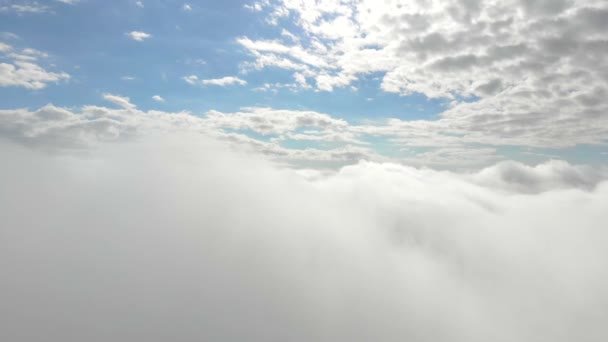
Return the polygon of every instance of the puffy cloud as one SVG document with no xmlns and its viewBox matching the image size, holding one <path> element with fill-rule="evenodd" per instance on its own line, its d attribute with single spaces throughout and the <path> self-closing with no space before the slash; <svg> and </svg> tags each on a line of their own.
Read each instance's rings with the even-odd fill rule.
<svg viewBox="0 0 608 342">
<path fill-rule="evenodd" d="M 555 189 L 568 188 L 593 189 L 599 183 L 604 180 L 608 179 L 608 170 L 604 167 L 595 167 L 579 165 L 571 165 L 566 162 L 558 160 L 553 160 L 533 167 L 511 161 L 502 162 L 494 166 L 486 168 L 470 177 L 474 182 L 487 186 L 491 186 L 509 191 L 527 193 L 536 193 Z"/>
<path fill-rule="evenodd" d="M 607 231 L 603 228 L 607 218 L 608 182 L 576 168 L 577 178 L 562 177 L 570 166 L 552 163 L 526 170 L 528 180 L 505 176 L 504 165 L 469 175 L 366 162 L 327 174 L 309 171 L 293 172 L 250 155 L 233 152 L 211 139 L 182 133 L 147 137 L 119 144 L 102 144 L 86 156 L 52 155 L 0 142 L 3 166 L 0 170 L 0 211 L 2 215 L 0 258 L 5 276 L 0 285 L 0 338 L 13 341 L 82 340 L 192 341 L 196 340 L 385 341 L 585 341 L 606 341 L 605 327 L 608 273 Z M 46 108 L 37 116 L 51 122 L 73 115 L 56 108 Z M 532 194 L 520 184 L 544 184 Z"/>
<path fill-rule="evenodd" d="M 388 159 L 377 154 L 354 136 L 343 128 L 348 127 L 345 121 L 334 119 L 325 114 L 313 112 L 284 111 L 265 108 L 245 108 L 240 113 L 223 113 L 211 110 L 205 117 L 194 116 L 189 113 L 172 113 L 157 111 L 144 112 L 136 109 L 128 97 L 109 94 L 104 94 L 104 99 L 123 108 L 115 109 L 93 106 L 83 106 L 79 112 L 48 105 L 33 112 L 25 109 L 9 110 L 0 110 L 0 133 L 4 138 L 29 147 L 57 152 L 73 152 L 77 150 L 89 150 L 101 142 L 118 142 L 141 136 L 144 132 L 196 132 L 218 139 L 240 151 L 252 152 L 280 162 L 292 165 L 304 165 L 335 168 L 343 165 L 356 163 L 360 160 L 384 161 Z M 319 150 L 315 148 L 299 149 L 286 148 L 280 144 L 287 140 L 313 140 L 339 144 Z M 233 132 L 239 130 L 256 132 L 260 134 L 274 136 L 270 141 L 257 139 L 247 136 L 245 132 Z M 300 133 L 295 133 L 302 128 L 310 129 Z"/>
<path fill-rule="evenodd" d="M 0 87 L 22 87 L 30 89 L 41 89 L 46 87 L 50 83 L 56 83 L 70 78 L 70 75 L 64 72 L 55 72 L 49 71 L 38 64 L 38 59 L 47 57 L 46 53 L 31 48 L 17 49 L 5 43 L 0 43 L 0 54 L 9 60 L 9 63 L 0 63 Z"/>
<path fill-rule="evenodd" d="M 153 97 L 152 95 L 152 99 L 157 102 L 165 102 L 165 99 L 159 95 L 154 95 Z"/>
<path fill-rule="evenodd" d="M 229 76 L 225 77 L 224 77 L 216 79 L 207 79 L 200 81 L 204 85 L 210 85 L 225 86 L 237 84 L 240 85 L 246 85 L 247 83 L 246 81 L 241 79 L 237 77 Z"/>
<path fill-rule="evenodd" d="M 44 120 L 37 114 L 42 108 L 35 111 L 21 109 L 0 111 L 0 128 L 13 140 L 37 147 L 47 144 L 46 149 L 61 149 L 74 146 L 82 148 L 94 141 L 123 140 L 150 129 L 164 132 L 181 131 L 195 131 L 223 140 L 238 149 L 266 155 L 272 159 L 290 164 L 311 165 L 335 168 L 344 165 L 356 163 L 360 160 L 387 161 L 417 166 L 430 166 L 443 169 L 475 170 L 505 159 L 504 152 L 491 141 L 487 144 L 463 143 L 468 138 L 460 136 L 458 131 L 444 133 L 438 129 L 439 123 L 423 121 L 406 122 L 395 119 L 377 123 L 371 122 L 356 124 L 319 112 L 300 110 L 282 110 L 270 108 L 245 107 L 236 112 L 223 112 L 212 110 L 197 116 L 186 112 L 139 111 L 128 97 L 104 93 L 104 99 L 122 108 L 116 109 L 94 106 L 84 106 L 78 110 L 45 106 L 45 110 L 51 107 L 72 114 L 59 120 L 50 121 Z M 539 161 L 560 158 L 554 155 L 533 155 L 540 152 L 530 149 L 509 158 Z M 57 147 L 50 137 L 60 142 Z M 413 146 L 398 148 L 402 145 Z"/>
<path fill-rule="evenodd" d="M 10 45 L 0 42 L 0 52 L 7 52 L 13 49 L 12 48 Z"/>
<path fill-rule="evenodd" d="M 502 144 L 543 147 L 606 143 L 608 102 L 608 65 L 605 58 L 608 6 L 605 1 L 526 1 L 520 0 L 498 1 L 489 0 L 455 1 L 409 1 L 393 0 L 380 2 L 372 0 L 340 1 L 325 0 L 313 2 L 277 0 L 256 3 L 269 13 L 270 24 L 287 21 L 303 30 L 302 39 L 294 39 L 287 35 L 262 39 L 241 37 L 236 41 L 250 52 L 254 60 L 244 66 L 255 69 L 276 67 L 293 70 L 295 77 L 313 80 L 318 91 L 331 91 L 337 87 L 346 87 L 364 75 L 381 73 L 381 90 L 407 95 L 420 92 L 428 97 L 454 99 L 454 104 L 436 124 L 419 122 L 413 125 L 434 126 L 437 135 L 462 136 L 461 143 Z M 410 137 L 404 132 L 395 140 L 403 142 Z"/>
<path fill-rule="evenodd" d="M 141 42 L 144 41 L 144 40 L 152 37 L 152 35 L 141 31 L 132 31 L 125 34 L 131 39 L 135 41 Z"/>
<path fill-rule="evenodd" d="M 313 127 L 330 130 L 342 130 L 348 127 L 347 121 L 335 119 L 328 115 L 311 111 L 299 111 L 277 110 L 269 108 L 253 108 L 243 108 L 244 112 L 232 113 L 224 113 L 216 111 L 211 111 L 207 114 L 208 122 L 212 125 L 216 127 L 228 128 L 236 130 L 250 130 L 264 135 L 271 134 L 281 134 L 296 130 L 300 128 L 309 127 Z"/>
<path fill-rule="evenodd" d="M 117 95 L 114 95 L 106 93 L 107 94 L 103 94 L 104 101 L 105 100 L 111 102 L 125 109 L 136 109 L 136 106 L 130 102 L 130 98 Z"/>
</svg>

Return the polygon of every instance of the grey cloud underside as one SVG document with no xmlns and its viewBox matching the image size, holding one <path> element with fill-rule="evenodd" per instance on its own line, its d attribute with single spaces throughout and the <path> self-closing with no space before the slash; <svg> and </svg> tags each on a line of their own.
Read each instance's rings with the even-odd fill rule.
<svg viewBox="0 0 608 342">
<path fill-rule="evenodd" d="M 302 165 L 313 163 L 334 167 L 355 163 L 361 160 L 390 161 L 413 165 L 473 169 L 489 165 L 506 158 L 497 150 L 504 144 L 517 144 L 515 140 L 493 138 L 481 134 L 467 133 L 462 124 L 452 123 L 449 131 L 443 131 L 441 127 L 445 125 L 446 118 L 435 121 L 407 121 L 392 119 L 380 122 L 354 125 L 326 114 L 311 111 L 280 110 L 269 108 L 246 107 L 235 113 L 210 111 L 201 117 L 185 112 L 175 113 L 156 111 L 141 111 L 125 97 L 104 93 L 104 99 L 122 108 L 118 109 L 95 106 L 84 106 L 77 111 L 48 105 L 33 111 L 26 109 L 0 110 L 0 138 L 13 140 L 25 145 L 50 151 L 73 150 L 86 150 L 97 143 L 129 140 L 150 132 L 175 132 L 194 131 L 224 140 L 236 147 L 261 153 L 283 162 Z M 602 135 L 605 129 L 600 123 L 592 129 L 566 120 L 563 124 L 576 134 L 578 139 L 587 139 L 595 134 Z M 544 127 L 550 136 L 545 142 L 552 147 L 572 146 L 563 141 L 567 129 L 555 131 L 555 127 Z M 527 146 L 536 146 L 534 140 L 541 138 L 536 131 L 528 130 L 508 132 L 519 139 L 525 134 L 529 139 Z M 378 138 L 384 139 L 394 152 L 391 156 L 379 153 L 375 144 L 369 141 Z M 477 119 L 476 125 L 498 132 L 508 130 L 493 123 Z M 288 148 L 288 142 L 314 143 L 319 147 L 299 148 Z M 424 151 L 409 150 L 410 147 L 425 147 Z M 477 107 L 469 103 L 470 113 Z"/>
<path fill-rule="evenodd" d="M 274 110 L 269 108 L 244 108 L 243 112 L 226 114 L 212 110 L 203 118 L 186 113 L 175 113 L 137 110 L 128 98 L 106 93 L 105 98 L 123 109 L 92 106 L 83 106 L 79 112 L 74 112 L 51 105 L 32 111 L 26 109 L 8 110 L 0 110 L 0 138 L 38 149 L 56 153 L 85 153 L 94 149 L 101 143 L 123 142 L 133 140 L 152 133 L 172 133 L 178 135 L 188 132 L 196 132 L 209 137 L 223 140 L 238 149 L 252 151 L 282 162 L 332 167 L 355 163 L 361 160 L 388 160 L 373 151 L 366 143 L 358 140 L 345 121 L 333 118 L 328 115 L 309 111 Z M 297 140 L 317 140 L 338 145 L 325 149 L 289 149 L 281 146 L 280 142 L 286 139 Z M 245 132 L 255 132 L 273 138 L 268 140 L 260 140 L 248 136 Z M 299 129 L 309 129 L 300 134 L 294 133 Z"/>
<path fill-rule="evenodd" d="M 101 145 L 86 157 L 49 154 L 0 140 L 3 166 L 0 170 L 0 265 L 4 273 L 0 288 L 0 339 L 13 342 L 70 341 L 302 341 L 605 341 L 608 297 L 608 234 L 602 223 L 607 221 L 608 179 L 582 167 L 551 163 L 532 168 L 517 164 L 504 164 L 473 174 L 458 174 L 387 164 L 364 162 L 328 175 L 278 168 L 256 157 L 228 151 L 225 144 L 183 133 L 146 136 L 127 143 Z M 64 114 L 50 111 L 46 115 L 54 118 Z"/>
<path fill-rule="evenodd" d="M 488 142 L 493 140 L 503 144 L 545 147 L 581 144 L 605 144 L 608 134 L 608 61 L 608 4 L 604 1 L 480 1 L 377 1 L 371 0 L 302 2 L 281 0 L 259 2 L 258 6 L 270 10 L 269 24 L 280 25 L 287 20 L 304 31 L 304 37 L 296 41 L 288 34 L 257 41 L 244 36 L 237 41 L 253 55 L 254 61 L 243 66 L 246 70 L 276 67 L 292 70 L 301 81 L 315 83 L 318 90 L 327 91 L 352 84 L 372 73 L 382 73 L 382 90 L 403 94 L 421 93 L 432 98 L 448 98 L 456 100 L 433 128 L 439 134 L 463 134 L 466 141 Z M 480 100 L 472 104 L 460 102 L 463 97 L 476 97 Z M 394 133 L 406 140 L 410 131 Z"/>
</svg>

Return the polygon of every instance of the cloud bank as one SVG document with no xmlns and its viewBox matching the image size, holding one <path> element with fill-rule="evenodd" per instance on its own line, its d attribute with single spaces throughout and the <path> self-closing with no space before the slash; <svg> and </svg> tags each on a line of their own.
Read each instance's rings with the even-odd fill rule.
<svg viewBox="0 0 608 342">
<path fill-rule="evenodd" d="M 197 133 L 147 133 L 124 142 L 98 143 L 84 155 L 49 153 L 2 139 L 0 144 L 3 166 L 0 170 L 0 261 L 4 279 L 0 284 L 0 339 L 8 341 L 244 341 L 292 340 L 296 341 L 605 341 L 608 335 L 605 325 L 608 314 L 608 233 L 602 224 L 608 220 L 608 178 L 583 167 L 554 162 L 533 168 L 514 163 L 495 166 L 476 173 L 461 174 L 408 167 L 389 163 L 362 162 L 330 173 L 282 168 L 257 156 L 226 149 L 226 145 Z M 54 118 L 69 114 L 48 107 L 44 113 Z"/>
<path fill-rule="evenodd" d="M 599 0 L 567 0 L 545 1 L 510 0 L 464 0 L 460 1 L 432 0 L 407 1 L 399 0 L 322 0 L 313 2 L 284 0 L 254 1 L 247 7 L 259 13 L 270 25 L 282 28 L 281 33 L 265 34 L 263 38 L 244 36 L 236 41 L 250 53 L 252 60 L 242 65 L 246 71 L 280 68 L 292 73 L 298 81 L 291 86 L 305 89 L 312 83 L 317 91 L 332 91 L 338 88 L 369 83 L 372 78 L 379 78 L 381 91 L 403 95 L 421 94 L 429 98 L 449 99 L 453 104 L 434 121 L 415 121 L 391 120 L 385 128 L 377 130 L 377 134 L 394 137 L 399 146 L 419 146 L 418 139 L 411 141 L 411 136 L 432 135 L 433 139 L 426 144 L 448 147 L 455 141 L 460 145 L 480 144 L 543 147 L 566 147 L 581 144 L 603 144 L 607 142 L 608 74 L 606 33 L 608 29 L 608 2 Z M 286 28 L 298 33 L 297 37 Z"/>
</svg>

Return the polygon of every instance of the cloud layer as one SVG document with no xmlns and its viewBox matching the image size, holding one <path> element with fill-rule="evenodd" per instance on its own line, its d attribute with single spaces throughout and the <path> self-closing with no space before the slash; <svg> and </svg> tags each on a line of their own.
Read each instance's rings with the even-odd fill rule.
<svg viewBox="0 0 608 342">
<path fill-rule="evenodd" d="M 474 174 L 459 174 L 364 161 L 331 174 L 284 169 L 256 157 L 227 150 L 224 145 L 199 135 L 183 134 L 148 134 L 128 143 L 102 144 L 85 156 L 49 154 L 4 141 L 0 143 L 4 164 L 0 171 L 0 211 L 2 215 L 0 257 L 4 276 L 0 286 L 0 339 L 14 341 L 167 341 L 258 341 L 279 340 L 302 341 L 605 341 L 608 294 L 608 233 L 602 223 L 607 221 L 608 185 L 605 178 L 586 169 L 558 163 L 531 168 L 518 164 L 499 165 Z M 48 109 L 47 116 L 67 115 Z"/>
<path fill-rule="evenodd" d="M 379 75 L 382 91 L 407 95 L 417 93 L 432 98 L 452 99 L 452 106 L 435 122 L 401 122 L 397 119 L 386 129 L 378 133 L 396 136 L 400 145 L 411 146 L 410 136 L 427 132 L 438 145 L 449 146 L 449 140 L 458 140 L 459 144 L 493 144 L 544 147 L 566 147 L 581 144 L 606 144 L 607 120 L 608 67 L 605 56 L 607 52 L 608 6 L 605 1 L 588 0 L 530 1 L 519 0 L 499 1 L 489 0 L 453 1 L 431 0 L 409 1 L 394 0 L 316 1 L 269 0 L 255 3 L 247 8 L 263 12 L 269 24 L 283 27 L 280 36 L 271 36 L 266 39 L 255 39 L 245 36 L 236 41 L 253 56 L 253 61 L 243 64 L 246 70 L 276 67 L 289 70 L 304 88 L 312 84 L 320 91 L 332 91 L 337 88 L 368 81 L 370 77 Z M 284 28 L 293 28 L 297 36 Z"/>
</svg>

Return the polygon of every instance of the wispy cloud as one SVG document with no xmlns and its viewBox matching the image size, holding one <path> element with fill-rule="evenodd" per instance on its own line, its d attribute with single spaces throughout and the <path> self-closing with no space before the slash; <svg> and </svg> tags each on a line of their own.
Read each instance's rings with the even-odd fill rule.
<svg viewBox="0 0 608 342">
<path fill-rule="evenodd" d="M 70 5 L 74 5 L 80 2 L 82 0 L 55 0 L 58 2 Z"/>
<path fill-rule="evenodd" d="M 214 85 L 218 86 L 241 85 L 246 85 L 247 83 L 246 81 L 234 76 L 228 76 L 220 78 L 214 79 L 199 79 L 197 75 L 183 76 L 183 80 L 192 85 Z"/>
<path fill-rule="evenodd" d="M 136 108 L 136 106 L 130 102 L 130 98 L 122 96 L 106 93 L 104 94 L 103 95 L 103 99 L 107 101 L 115 104 L 125 109 L 127 109 L 132 110 Z"/>
<path fill-rule="evenodd" d="M 48 6 L 39 4 L 36 1 L 31 3 L 22 3 L 3 5 L 0 2 L 0 12 L 12 12 L 18 14 L 36 14 L 49 12 L 50 8 Z"/>
</svg>

